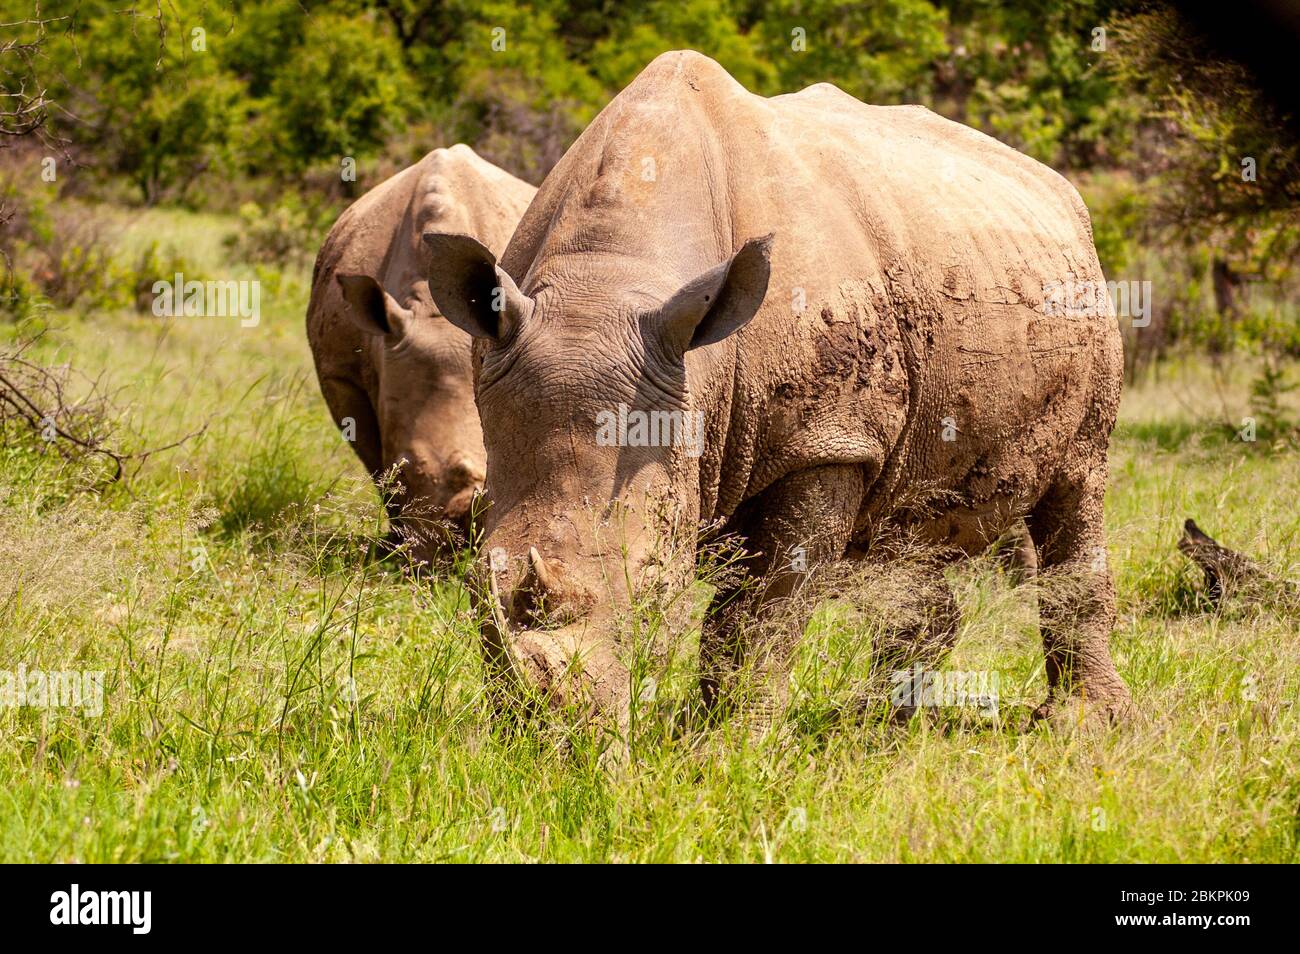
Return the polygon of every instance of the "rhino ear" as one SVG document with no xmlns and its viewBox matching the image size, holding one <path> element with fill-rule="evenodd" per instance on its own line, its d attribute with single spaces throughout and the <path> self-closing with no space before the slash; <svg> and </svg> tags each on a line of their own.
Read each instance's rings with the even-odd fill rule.
<svg viewBox="0 0 1300 954">
<path fill-rule="evenodd" d="M 668 300 L 651 318 L 658 333 L 669 346 L 680 354 L 718 342 L 739 330 L 753 318 L 763 301 L 769 281 L 772 238 L 770 234 L 761 238 L 751 239 L 731 258 L 688 283 Z"/>
<path fill-rule="evenodd" d="M 348 315 L 363 332 L 374 335 L 392 334 L 400 325 L 401 320 L 411 318 L 411 313 L 402 307 L 369 275 L 340 273 L 335 276 L 348 307 Z"/>
<path fill-rule="evenodd" d="M 421 236 L 430 253 L 432 262 L 428 281 L 431 297 L 441 313 L 452 323 L 472 336 L 498 342 L 505 340 L 532 311 L 533 302 L 519 290 L 509 275 L 497 266 L 495 256 L 475 238 L 466 234 L 427 232 Z"/>
</svg>

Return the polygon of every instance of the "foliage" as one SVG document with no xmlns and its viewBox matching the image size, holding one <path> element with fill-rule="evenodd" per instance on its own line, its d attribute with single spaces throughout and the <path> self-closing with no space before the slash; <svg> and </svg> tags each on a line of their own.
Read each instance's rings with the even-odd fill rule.
<svg viewBox="0 0 1300 954">
<path fill-rule="evenodd" d="M 636 5 L 607 0 L 178 0 L 157 6 L 137 0 L 58 0 L 27 24 L 27 0 L 0 0 L 0 18 L 19 25 L 0 58 L 23 113 L 0 118 L 0 133 L 39 118 L 47 151 L 60 156 L 58 194 L 121 200 L 120 183 L 130 182 L 138 201 L 248 212 L 239 248 L 248 260 L 277 268 L 312 251 L 329 201 L 349 199 L 438 146 L 465 140 L 489 160 L 534 183 L 540 181 L 598 110 L 660 52 L 691 47 L 718 59 L 744 86 L 768 96 L 827 81 L 870 103 L 918 102 L 968 123 L 1065 172 L 1088 193 L 1100 258 L 1109 276 L 1153 281 L 1156 319 L 1148 330 L 1130 329 L 1130 370 L 1183 340 L 1220 352 L 1244 344 L 1290 355 L 1300 350 L 1296 303 L 1300 301 L 1300 141 L 1245 67 L 1215 54 L 1214 45 L 1164 0 L 890 0 L 861 4 L 824 0 L 654 0 Z M 69 279 L 63 301 L 101 268 L 86 240 L 55 257 L 53 270 Z M 10 304 L 29 311 L 42 283 L 9 269 Z"/>
<path fill-rule="evenodd" d="M 336 210 L 328 203 L 291 194 L 273 206 L 265 209 L 253 202 L 244 203 L 238 210 L 242 228 L 226 237 L 225 244 L 235 259 L 248 262 L 274 265 L 281 268 L 291 265 L 310 262 L 332 223 Z"/>
<path fill-rule="evenodd" d="M 266 161 L 292 174 L 315 162 L 339 163 L 344 156 L 358 159 L 375 155 L 391 131 L 410 113 L 414 87 L 402 64 L 399 45 L 368 17 L 347 18 L 330 12 L 308 19 L 303 40 L 292 50 L 270 84 L 262 126 L 270 151 Z"/>
<path fill-rule="evenodd" d="M 76 120 L 69 130 L 93 162 L 105 172 L 124 176 L 137 186 L 144 203 L 183 197 L 194 176 L 212 167 L 228 167 L 234 156 L 235 134 L 245 120 L 243 82 L 224 71 L 207 47 L 208 38 L 201 34 L 201 5 L 185 0 L 158 7 L 157 20 L 151 20 L 132 9 L 129 16 L 111 4 L 88 3 L 76 9 L 74 28 L 51 44 L 50 56 L 61 60 L 60 83 L 51 93 Z"/>
</svg>

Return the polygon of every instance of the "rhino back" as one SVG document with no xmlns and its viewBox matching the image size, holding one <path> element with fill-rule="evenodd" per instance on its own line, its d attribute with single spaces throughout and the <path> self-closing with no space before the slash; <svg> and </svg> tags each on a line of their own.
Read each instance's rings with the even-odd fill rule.
<svg viewBox="0 0 1300 954">
<path fill-rule="evenodd" d="M 1021 509 L 1044 490 L 1085 423 L 1108 436 L 1118 397 L 1119 335 L 1110 309 L 1082 317 L 1048 316 L 1042 310 L 1045 290 L 1060 282 L 1101 281 L 1086 211 L 1073 188 L 1054 172 L 988 137 L 917 107 L 868 107 L 828 84 L 769 99 L 750 94 L 707 56 L 682 51 L 660 56 L 595 119 L 544 183 L 507 250 L 502 264 L 526 292 L 582 275 L 619 274 L 632 290 L 662 300 L 685 282 L 734 253 L 748 238 L 775 234 L 767 298 L 755 319 L 732 338 L 687 355 L 693 398 L 708 412 L 710 443 L 701 465 L 701 514 L 725 515 L 787 473 L 824 463 L 861 463 L 870 473 L 864 524 L 915 504 L 915 498 L 962 499 L 971 510 Z M 947 420 L 959 439 L 943 440 Z"/>
</svg>

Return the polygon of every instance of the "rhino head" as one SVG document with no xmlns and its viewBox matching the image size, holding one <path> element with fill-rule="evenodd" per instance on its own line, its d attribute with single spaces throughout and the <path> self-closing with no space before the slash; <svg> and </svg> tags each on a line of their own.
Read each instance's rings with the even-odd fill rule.
<svg viewBox="0 0 1300 954">
<path fill-rule="evenodd" d="M 700 518 L 701 462 L 720 451 L 707 445 L 708 417 L 688 387 L 687 354 L 722 341 L 748 323 L 763 302 L 769 275 L 770 237 L 749 241 L 731 257 L 699 270 L 685 283 L 613 263 L 602 269 L 599 257 L 575 256 L 549 270 L 531 295 L 521 291 L 479 241 L 461 234 L 427 233 L 423 237 L 441 266 L 428 284 L 433 299 L 446 319 L 476 339 L 476 395 L 487 455 L 487 499 L 476 591 L 484 605 L 484 651 L 494 673 L 541 692 L 551 705 L 601 710 L 623 716 L 629 699 L 628 672 L 616 641 L 617 618 L 648 589 L 688 578 L 693 568 L 693 534 Z M 673 547 L 664 541 L 675 525 L 690 532 L 692 547 Z"/>
<path fill-rule="evenodd" d="M 426 560 L 445 550 L 447 525 L 462 535 L 468 533 L 473 501 L 483 482 L 485 457 L 474 406 L 469 342 L 461 332 L 440 319 L 423 279 L 406 284 L 400 302 L 371 275 L 338 274 L 336 278 L 352 321 L 371 338 L 382 471 L 393 475 L 393 491 L 387 503 L 395 534 L 413 540 L 413 557 Z"/>
</svg>

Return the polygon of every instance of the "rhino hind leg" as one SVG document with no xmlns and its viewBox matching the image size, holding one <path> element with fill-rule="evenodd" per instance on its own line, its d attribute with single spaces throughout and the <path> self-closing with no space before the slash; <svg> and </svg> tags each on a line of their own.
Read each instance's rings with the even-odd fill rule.
<svg viewBox="0 0 1300 954">
<path fill-rule="evenodd" d="M 1038 576 L 1038 555 L 1032 536 L 1023 520 L 1019 520 L 1001 537 L 996 546 L 995 555 L 998 562 L 1003 568 L 1009 581 L 1016 585 L 1030 582 Z"/>
<path fill-rule="evenodd" d="M 701 635 L 701 688 L 705 706 L 716 720 L 727 709 L 737 709 L 755 731 L 766 729 L 785 704 L 787 668 L 795 640 L 787 630 L 803 627 L 778 610 L 784 607 L 802 620 L 804 608 L 797 602 L 811 571 L 818 565 L 844 557 L 865 489 L 861 465 L 827 465 L 790 474 L 744 506 L 732 524 L 745 541 L 744 579 L 717 592 Z"/>
<path fill-rule="evenodd" d="M 1130 713 L 1132 705 L 1129 691 L 1111 659 L 1109 643 L 1115 620 L 1115 588 L 1107 557 L 1102 505 L 1106 477 L 1105 454 L 1100 454 L 1063 474 L 1029 514 L 1026 521 L 1039 554 L 1039 610 L 1049 696 L 1034 712 L 1034 720 L 1062 718 L 1068 708 L 1081 707 L 1087 714 L 1104 716 L 1113 722 Z"/>
<path fill-rule="evenodd" d="M 929 562 L 908 567 L 907 577 L 910 586 L 902 605 L 890 609 L 897 614 L 897 622 L 877 634 L 872 650 L 871 687 L 867 694 L 854 705 L 856 718 L 882 716 L 900 725 L 908 722 L 917 712 L 922 700 L 908 697 L 913 693 L 898 694 L 897 688 L 918 685 L 909 674 L 920 675 L 937 669 L 955 644 L 961 624 L 961 613 L 955 596 L 944 575 L 942 562 Z M 881 690 L 888 688 L 888 703 L 881 708 Z"/>
</svg>

